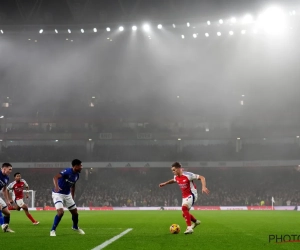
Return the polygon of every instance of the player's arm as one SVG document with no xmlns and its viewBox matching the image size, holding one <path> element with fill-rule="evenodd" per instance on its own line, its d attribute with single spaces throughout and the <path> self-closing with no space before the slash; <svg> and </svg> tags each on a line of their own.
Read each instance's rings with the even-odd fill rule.
<svg viewBox="0 0 300 250">
<path fill-rule="evenodd" d="M 70 189 L 73 200 L 74 200 L 75 192 L 75 183 Z"/>
<path fill-rule="evenodd" d="M 54 189 L 55 192 L 59 192 L 61 189 L 58 184 L 58 179 L 62 178 L 62 174 L 58 173 L 60 174 L 58 174 L 53 177 Z"/>
<path fill-rule="evenodd" d="M 6 200 L 7 205 L 9 205 L 13 203 L 12 199 L 9 194 L 9 191 L 5 185 L 2 190 L 4 197 Z"/>
<path fill-rule="evenodd" d="M 24 181 L 26 190 L 25 191 L 27 200 L 29 197 L 29 186 L 25 180 L 22 181 Z"/>
<path fill-rule="evenodd" d="M 202 193 L 210 194 L 208 193 L 211 192 L 207 189 L 206 185 L 206 181 L 204 176 L 198 175 L 197 179 L 201 181 L 202 185 Z"/>
<path fill-rule="evenodd" d="M 176 181 L 173 179 L 170 180 L 163 183 L 161 183 L 160 182 L 159 187 L 162 187 L 166 185 L 175 183 Z"/>
<path fill-rule="evenodd" d="M 25 191 L 27 200 L 29 197 L 29 186 L 26 186 L 26 190 Z"/>
</svg>

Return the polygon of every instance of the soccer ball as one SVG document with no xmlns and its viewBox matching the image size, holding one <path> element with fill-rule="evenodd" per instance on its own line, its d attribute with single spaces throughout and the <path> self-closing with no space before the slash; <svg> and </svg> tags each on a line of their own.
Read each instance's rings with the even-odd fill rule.
<svg viewBox="0 0 300 250">
<path fill-rule="evenodd" d="M 171 234 L 178 234 L 180 231 L 180 226 L 177 224 L 173 224 L 170 226 L 170 230 Z"/>
</svg>

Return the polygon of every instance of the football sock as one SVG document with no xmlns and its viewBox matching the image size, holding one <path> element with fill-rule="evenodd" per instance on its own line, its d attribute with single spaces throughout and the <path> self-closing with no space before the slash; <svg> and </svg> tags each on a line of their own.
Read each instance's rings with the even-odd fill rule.
<svg viewBox="0 0 300 250">
<path fill-rule="evenodd" d="M 26 214 L 26 215 L 34 224 L 35 221 L 31 214 Z"/>
<path fill-rule="evenodd" d="M 184 215 L 184 216 L 187 226 L 191 226 L 191 216 L 187 207 L 186 206 L 182 206 L 182 211 Z"/>
<path fill-rule="evenodd" d="M 4 224 L 2 212 L 0 209 L 0 225 L 3 225 Z"/>
<path fill-rule="evenodd" d="M 56 215 L 54 219 L 54 221 L 51 231 L 54 230 L 56 230 L 56 228 L 61 220 L 62 216 L 60 216 Z"/>
<path fill-rule="evenodd" d="M 10 220 L 10 216 L 4 216 L 3 218 L 4 224 L 9 224 Z"/>
<path fill-rule="evenodd" d="M 73 228 L 78 229 L 78 219 L 79 215 L 77 214 L 72 214 L 73 226 Z"/>
<path fill-rule="evenodd" d="M 195 223 L 197 221 L 195 217 L 191 214 L 190 213 L 191 221 Z"/>
</svg>

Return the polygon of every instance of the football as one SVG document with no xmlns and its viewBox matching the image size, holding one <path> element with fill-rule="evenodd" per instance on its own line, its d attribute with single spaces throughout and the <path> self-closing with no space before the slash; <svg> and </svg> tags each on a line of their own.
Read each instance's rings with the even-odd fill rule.
<svg viewBox="0 0 300 250">
<path fill-rule="evenodd" d="M 177 224 L 173 224 L 170 226 L 170 230 L 171 234 L 178 234 L 180 231 L 180 226 Z"/>
</svg>

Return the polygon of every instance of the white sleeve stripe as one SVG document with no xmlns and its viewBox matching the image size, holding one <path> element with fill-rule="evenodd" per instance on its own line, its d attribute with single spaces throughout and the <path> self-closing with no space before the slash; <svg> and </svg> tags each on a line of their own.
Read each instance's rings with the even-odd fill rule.
<svg viewBox="0 0 300 250">
<path fill-rule="evenodd" d="M 183 174 L 188 177 L 189 180 L 194 180 L 198 179 L 199 175 L 189 172 L 184 172 Z"/>
<path fill-rule="evenodd" d="M 22 180 L 24 183 L 25 187 L 29 187 L 27 183 L 23 178 Z"/>
<path fill-rule="evenodd" d="M 8 191 L 9 190 L 13 190 L 12 189 L 15 183 L 15 181 L 11 183 L 7 186 Z"/>
</svg>

